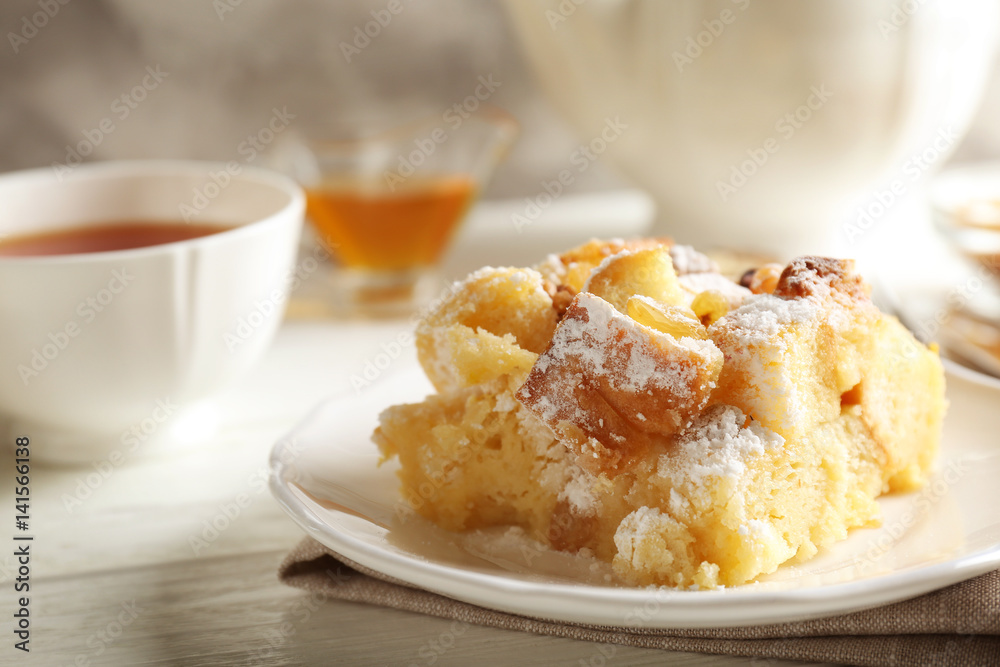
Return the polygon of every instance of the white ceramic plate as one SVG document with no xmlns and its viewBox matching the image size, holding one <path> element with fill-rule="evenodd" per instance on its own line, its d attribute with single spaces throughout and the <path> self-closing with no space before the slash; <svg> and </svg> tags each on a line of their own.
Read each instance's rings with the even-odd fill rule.
<svg viewBox="0 0 1000 667">
<path fill-rule="evenodd" d="M 421 520 L 398 521 L 396 462 L 377 467 L 379 455 L 369 437 L 380 411 L 393 403 L 419 400 L 432 390 L 417 368 L 398 375 L 360 395 L 322 403 L 291 434 L 274 446 L 271 458 L 271 490 L 281 505 L 311 536 L 341 554 L 372 569 L 442 595 L 494 609 L 530 616 L 571 622 L 628 627 L 679 628 L 755 625 L 828 616 L 917 596 L 1000 567 L 1000 393 L 1000 389 L 966 374 L 949 374 L 948 396 L 951 401 L 937 473 L 920 492 L 881 498 L 883 527 L 851 531 L 849 538 L 807 562 L 784 567 L 757 583 L 723 590 L 689 591 L 626 588 L 608 584 L 583 583 L 557 555 L 517 565 L 516 560 L 473 555 L 460 536 L 442 531 Z"/>
</svg>

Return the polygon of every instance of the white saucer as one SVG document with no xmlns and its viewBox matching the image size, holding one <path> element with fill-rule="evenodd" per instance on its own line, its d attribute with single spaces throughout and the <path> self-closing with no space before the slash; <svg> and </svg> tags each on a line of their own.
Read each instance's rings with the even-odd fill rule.
<svg viewBox="0 0 1000 667">
<path fill-rule="evenodd" d="M 484 607 L 534 617 L 587 624 L 658 628 L 684 628 L 756 625 L 828 616 L 906 599 L 1000 568 L 1000 399 L 1000 387 L 969 374 L 948 372 L 948 397 L 951 402 L 936 474 L 920 492 L 882 498 L 883 527 L 851 531 L 849 538 L 803 564 L 786 566 L 755 584 L 714 591 L 627 588 L 590 582 L 570 569 L 561 569 L 558 553 L 525 568 L 510 560 L 478 556 L 461 546 L 462 537 L 433 527 L 420 519 L 401 521 L 395 461 L 378 468 L 379 452 L 369 439 L 380 411 L 393 403 L 419 400 L 432 389 L 416 367 L 393 381 L 352 398 L 325 402 L 312 411 L 294 431 L 273 447 L 271 458 L 271 491 L 285 510 L 315 539 L 355 562 L 415 586 Z"/>
</svg>

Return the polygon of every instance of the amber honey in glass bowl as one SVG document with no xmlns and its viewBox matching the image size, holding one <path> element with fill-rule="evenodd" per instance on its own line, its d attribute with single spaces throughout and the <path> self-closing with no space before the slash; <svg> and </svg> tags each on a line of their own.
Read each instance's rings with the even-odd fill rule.
<svg viewBox="0 0 1000 667">
<path fill-rule="evenodd" d="M 458 174 L 414 177 L 391 188 L 377 182 L 366 182 L 346 177 L 328 177 L 314 187 L 307 187 L 307 216 L 319 235 L 330 247 L 342 265 L 355 269 L 382 271 L 400 271 L 435 266 L 440 260 L 476 195 L 476 183 L 470 176 Z"/>
<path fill-rule="evenodd" d="M 373 317 L 411 315 L 431 303 L 445 285 L 439 267 L 463 221 L 517 135 L 517 121 L 499 109 L 484 107 L 454 123 L 436 114 L 374 134 L 365 134 L 362 128 L 322 127 L 301 135 L 289 135 L 283 150 L 283 169 L 299 181 L 307 193 L 307 216 L 320 244 L 328 250 L 334 266 L 316 283 L 323 282 L 314 301 L 338 317 Z"/>
</svg>

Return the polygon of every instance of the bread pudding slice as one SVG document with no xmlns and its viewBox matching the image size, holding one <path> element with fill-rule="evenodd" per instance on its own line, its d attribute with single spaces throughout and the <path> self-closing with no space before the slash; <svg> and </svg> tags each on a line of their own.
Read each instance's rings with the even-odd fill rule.
<svg viewBox="0 0 1000 667">
<path fill-rule="evenodd" d="M 743 584 L 846 537 L 849 528 L 878 524 L 880 493 L 919 487 L 933 464 L 945 408 L 943 371 L 936 353 L 921 344 L 893 318 L 878 312 L 850 262 L 810 257 L 794 260 L 775 279 L 750 281 L 753 291 L 722 277 L 704 255 L 659 239 L 593 242 L 527 269 L 483 269 L 466 279 L 417 329 L 418 358 L 439 392 L 420 403 L 389 407 L 373 437 L 386 458 L 399 457 L 404 505 L 447 529 L 458 531 L 511 524 L 556 549 L 589 553 L 611 564 L 624 583 L 681 587 L 711 587 Z"/>
</svg>

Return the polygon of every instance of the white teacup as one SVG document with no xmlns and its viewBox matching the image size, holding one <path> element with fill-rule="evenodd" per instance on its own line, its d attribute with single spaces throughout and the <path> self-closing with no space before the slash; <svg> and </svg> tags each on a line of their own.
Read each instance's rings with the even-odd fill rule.
<svg viewBox="0 0 1000 667">
<path fill-rule="evenodd" d="M 219 164 L 188 161 L 134 161 L 82 165 L 67 176 L 43 169 L 0 175 L 0 237 L 123 221 L 220 223 L 234 228 L 185 241 L 117 251 L 31 257 L 0 257 L 0 413 L 9 420 L 9 438 L 29 436 L 33 460 L 88 461 L 111 454 L 123 455 L 149 440 L 161 440 L 199 400 L 243 375 L 263 353 L 279 324 L 291 284 L 304 211 L 304 197 L 299 187 L 285 176 L 233 163 Z"/>
</svg>

